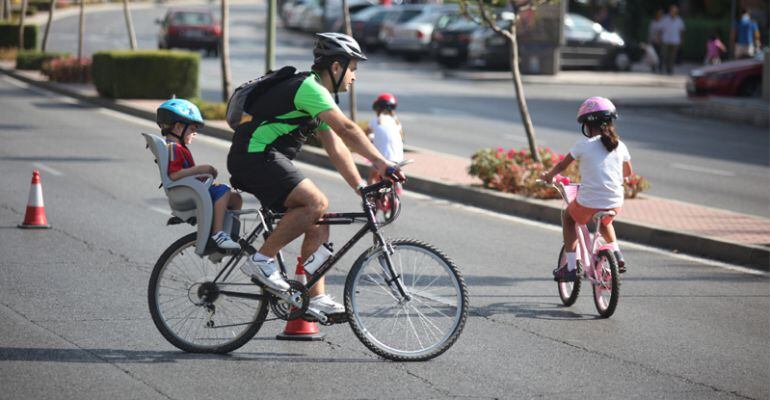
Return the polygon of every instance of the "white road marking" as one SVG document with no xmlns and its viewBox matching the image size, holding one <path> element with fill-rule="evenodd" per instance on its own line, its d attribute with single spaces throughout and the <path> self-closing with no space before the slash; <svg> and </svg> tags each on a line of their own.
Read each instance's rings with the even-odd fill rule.
<svg viewBox="0 0 770 400">
<path fill-rule="evenodd" d="M 736 175 L 734 172 L 704 167 L 689 165 L 687 164 L 675 163 L 670 164 L 671 167 L 687 171 L 703 173 L 715 175 L 727 177 L 732 177 Z"/>
<path fill-rule="evenodd" d="M 55 176 L 60 176 L 64 175 L 63 173 L 46 165 L 42 163 L 36 162 L 37 163 L 33 163 L 33 166 L 38 169 L 48 173 Z"/>
<path fill-rule="evenodd" d="M 110 109 L 104 108 L 100 108 L 99 112 L 106 115 L 129 122 L 134 123 L 139 125 L 157 130 L 158 128 L 157 124 L 146 119 L 141 118 L 119 112 Z"/>
<path fill-rule="evenodd" d="M 157 212 L 164 215 L 169 216 L 171 215 L 171 213 L 170 209 L 166 208 L 166 209 L 160 207 L 150 206 L 149 209 Z"/>
</svg>

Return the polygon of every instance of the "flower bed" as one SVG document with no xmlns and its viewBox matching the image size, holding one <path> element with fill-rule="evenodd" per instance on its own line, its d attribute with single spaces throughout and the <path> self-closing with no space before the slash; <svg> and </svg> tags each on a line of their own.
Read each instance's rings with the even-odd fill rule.
<svg viewBox="0 0 770 400">
<path fill-rule="evenodd" d="M 41 71 L 52 81 L 66 83 L 86 83 L 91 82 L 91 60 L 87 58 L 79 59 L 75 57 L 64 57 L 60 58 L 56 58 L 43 62 Z"/>
<path fill-rule="evenodd" d="M 473 155 L 469 169 L 469 174 L 479 178 L 483 183 L 484 187 L 504 192 L 520 194 L 525 196 L 543 199 L 559 198 L 559 194 L 555 190 L 537 182 L 541 173 L 546 172 L 563 159 L 564 155 L 557 153 L 546 147 L 538 149 L 541 162 L 535 162 L 532 158 L 528 149 L 514 149 L 506 150 L 502 148 L 480 150 Z M 643 177 L 633 173 L 624 183 L 625 198 L 633 198 L 643 191 L 649 188 L 649 182 Z M 561 175 L 568 177 L 573 182 L 580 182 L 580 177 L 577 162 L 570 165 Z"/>
</svg>

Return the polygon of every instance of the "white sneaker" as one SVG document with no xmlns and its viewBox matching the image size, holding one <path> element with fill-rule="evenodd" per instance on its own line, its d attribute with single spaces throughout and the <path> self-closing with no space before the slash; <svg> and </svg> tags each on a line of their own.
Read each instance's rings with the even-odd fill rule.
<svg viewBox="0 0 770 400">
<path fill-rule="evenodd" d="M 282 276 L 277 267 L 274 259 L 255 261 L 252 257 L 248 257 L 246 261 L 241 267 L 241 271 L 247 275 L 258 280 L 261 283 L 274 290 L 283 292 L 289 290 L 290 286 Z"/>
<path fill-rule="evenodd" d="M 310 308 L 328 315 L 329 314 L 345 313 L 345 307 L 341 304 L 334 301 L 332 297 L 327 294 L 322 294 L 314 297 L 310 299 L 309 308 Z"/>
<path fill-rule="evenodd" d="M 237 250 L 241 248 L 241 247 L 237 242 L 233 241 L 229 235 L 223 231 L 220 231 L 211 237 L 219 248 L 225 250 Z"/>
</svg>

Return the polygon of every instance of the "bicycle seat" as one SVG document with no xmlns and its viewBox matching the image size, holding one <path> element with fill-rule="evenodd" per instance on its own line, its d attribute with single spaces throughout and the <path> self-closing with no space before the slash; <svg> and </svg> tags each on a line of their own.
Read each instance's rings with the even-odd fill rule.
<svg viewBox="0 0 770 400">
<path fill-rule="evenodd" d="M 214 180 L 210 174 L 200 174 L 186 177 L 175 181 L 170 179 L 168 175 L 169 153 L 169 147 L 163 138 L 151 134 L 141 133 L 145 138 L 148 147 L 154 155 L 158 166 L 161 179 L 161 184 L 167 196 L 172 215 L 184 221 L 197 221 L 197 229 L 196 254 L 203 256 L 206 250 L 206 244 L 209 238 L 213 215 L 213 204 L 208 190 Z M 206 179 L 201 181 L 201 177 Z"/>
</svg>

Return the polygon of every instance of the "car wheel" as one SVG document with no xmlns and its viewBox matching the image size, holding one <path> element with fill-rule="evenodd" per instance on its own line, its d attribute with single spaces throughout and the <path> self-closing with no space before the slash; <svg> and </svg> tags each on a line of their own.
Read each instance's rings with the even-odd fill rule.
<svg viewBox="0 0 770 400">
<path fill-rule="evenodd" d="M 624 52 L 618 52 L 614 58 L 614 68 L 619 71 L 629 71 L 631 68 L 631 62 L 630 58 L 628 54 Z"/>
</svg>

